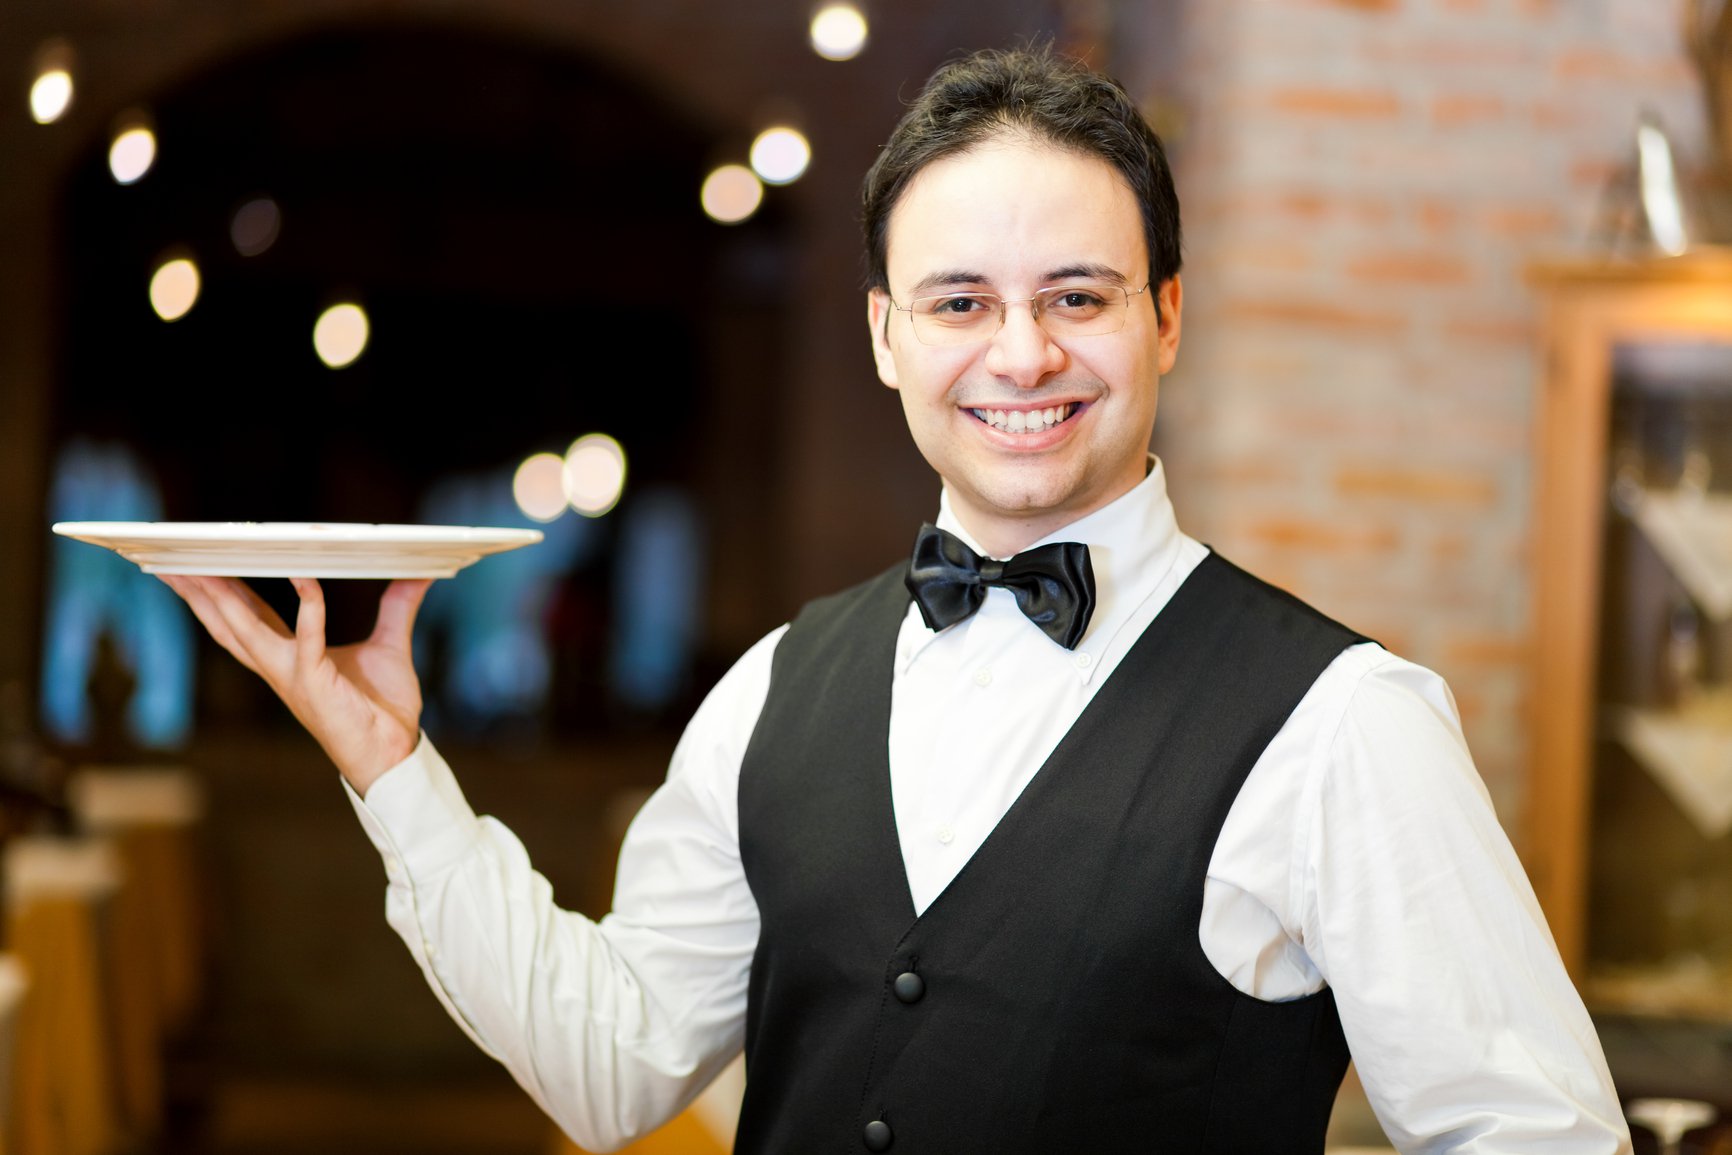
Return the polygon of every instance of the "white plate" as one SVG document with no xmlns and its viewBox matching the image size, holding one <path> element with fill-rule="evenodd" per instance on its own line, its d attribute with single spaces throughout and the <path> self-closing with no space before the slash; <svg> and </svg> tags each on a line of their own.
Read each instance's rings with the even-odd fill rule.
<svg viewBox="0 0 1732 1155">
<path fill-rule="evenodd" d="M 55 533 L 112 549 L 149 573 L 253 577 L 382 578 L 447 578 L 484 556 L 541 542 L 541 531 L 509 528 L 341 523 L 65 522 L 52 526 Z"/>
</svg>

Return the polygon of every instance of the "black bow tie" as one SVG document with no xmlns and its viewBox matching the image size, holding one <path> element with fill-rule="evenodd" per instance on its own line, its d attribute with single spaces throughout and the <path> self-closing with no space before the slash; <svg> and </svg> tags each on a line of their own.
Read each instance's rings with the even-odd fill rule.
<svg viewBox="0 0 1732 1155">
<path fill-rule="evenodd" d="M 1084 635 L 1095 603 L 1094 578 L 1087 545 L 1074 542 L 1053 543 L 1021 553 L 1004 562 L 978 556 L 956 536 L 926 523 L 917 538 L 905 582 L 928 628 L 939 630 L 970 617 L 982 606 L 988 585 L 1009 589 L 1023 613 L 1058 644 L 1072 650 Z"/>
</svg>

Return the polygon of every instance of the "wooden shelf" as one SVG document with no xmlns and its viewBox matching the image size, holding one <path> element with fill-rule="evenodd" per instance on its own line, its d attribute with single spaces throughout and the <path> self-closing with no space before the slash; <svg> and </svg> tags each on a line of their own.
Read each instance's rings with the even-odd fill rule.
<svg viewBox="0 0 1732 1155">
<path fill-rule="evenodd" d="M 1536 402 L 1533 629 L 1528 795 L 1519 845 L 1565 963 L 1579 981 L 1585 977 L 1587 866 L 1594 745 L 1600 726 L 1596 689 L 1607 488 L 1607 447 L 1610 424 L 1614 349 L 1631 343 L 1732 341 L 1732 249 L 1712 249 L 1675 258 L 1643 260 L 1569 259 L 1537 263 L 1527 273 L 1542 302 L 1543 378 Z"/>
</svg>

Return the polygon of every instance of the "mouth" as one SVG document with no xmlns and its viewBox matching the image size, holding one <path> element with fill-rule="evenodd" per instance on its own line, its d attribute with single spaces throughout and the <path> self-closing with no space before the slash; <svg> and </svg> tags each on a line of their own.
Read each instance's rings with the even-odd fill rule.
<svg viewBox="0 0 1732 1155">
<path fill-rule="evenodd" d="M 985 408 L 972 408 L 968 410 L 976 419 L 999 431 L 1011 434 L 1031 434 L 1040 433 L 1060 425 L 1074 416 L 1085 407 L 1082 403 L 1067 403 L 1056 406 L 1025 410 Z"/>
</svg>

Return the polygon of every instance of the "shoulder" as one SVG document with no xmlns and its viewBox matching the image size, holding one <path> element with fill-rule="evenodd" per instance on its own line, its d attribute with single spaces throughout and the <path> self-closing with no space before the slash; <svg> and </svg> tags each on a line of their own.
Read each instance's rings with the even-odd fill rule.
<svg viewBox="0 0 1732 1155">
<path fill-rule="evenodd" d="M 1445 680 L 1435 671 L 1391 653 L 1375 642 L 1368 641 L 1344 649 L 1319 678 L 1313 690 L 1319 709 L 1320 739 L 1336 746 L 1357 739 L 1446 738 L 1452 743 L 1462 743 L 1460 718 L 1454 697 Z"/>
</svg>

